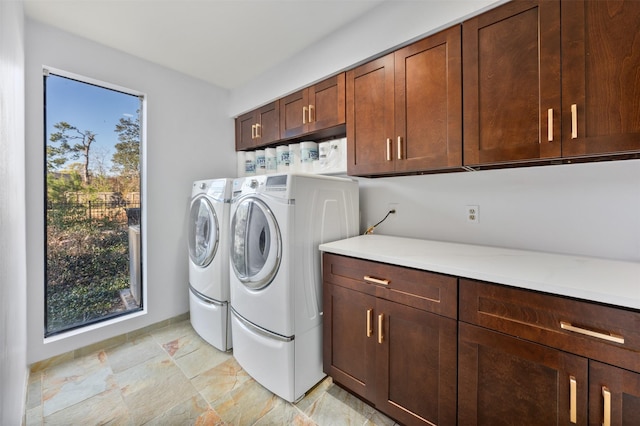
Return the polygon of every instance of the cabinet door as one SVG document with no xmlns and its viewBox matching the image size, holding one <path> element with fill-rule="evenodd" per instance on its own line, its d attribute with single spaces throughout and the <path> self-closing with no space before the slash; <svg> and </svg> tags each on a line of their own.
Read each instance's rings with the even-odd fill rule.
<svg viewBox="0 0 640 426">
<path fill-rule="evenodd" d="M 640 1 L 591 1 L 577 0 L 562 3 L 562 114 L 563 156 L 585 155 L 640 150 L 640 48 Z M 575 105 L 575 119 L 572 113 L 572 105 Z"/>
<path fill-rule="evenodd" d="M 396 303 L 379 299 L 377 303 L 376 320 L 378 349 L 376 361 L 378 380 L 376 384 L 376 408 L 386 413 L 405 424 L 453 425 L 456 421 L 456 385 L 457 321 Z"/>
<path fill-rule="evenodd" d="M 368 400 L 373 402 L 375 387 L 375 354 L 376 346 L 374 316 L 376 299 L 369 295 L 325 282 L 323 294 L 323 359 L 324 371 L 342 385 L 353 392 Z"/>
<path fill-rule="evenodd" d="M 280 139 L 279 124 L 279 102 L 275 101 L 258 109 L 256 112 L 258 126 L 257 135 L 257 145 L 267 145 Z"/>
<path fill-rule="evenodd" d="M 235 124 L 236 126 L 236 151 L 240 151 L 250 149 L 255 146 L 255 128 L 256 122 L 255 113 L 252 111 L 236 118 Z"/>
<path fill-rule="evenodd" d="M 339 125 L 345 123 L 345 74 L 342 73 L 327 79 L 309 88 L 308 87 L 309 111 L 309 122 L 308 131 L 317 131 Z"/>
<path fill-rule="evenodd" d="M 640 421 L 640 374 L 594 361 L 589 361 L 589 424 L 593 426 L 613 425 L 622 426 L 638 425 Z"/>
<path fill-rule="evenodd" d="M 281 139 L 291 138 L 337 126 L 345 123 L 345 74 L 341 73 L 312 86 L 280 99 L 280 135 Z"/>
<path fill-rule="evenodd" d="M 561 146 L 558 122 L 560 118 L 560 1 L 540 1 L 511 2 L 464 22 L 463 27 L 463 59 L 464 150 L 463 159 L 465 165 L 475 165 L 522 161 L 561 156 Z M 549 113 L 552 117 L 552 138 L 548 132 Z"/>
<path fill-rule="evenodd" d="M 346 76 L 348 167 L 348 175 L 366 175 L 392 172 L 394 168 L 394 157 L 392 151 L 394 128 L 394 54 L 390 54 L 349 71 Z"/>
<path fill-rule="evenodd" d="M 395 137 L 396 171 L 402 172 L 419 171 L 462 166 L 462 109 L 461 26 L 456 26 L 405 47 L 395 52 Z"/>
<path fill-rule="evenodd" d="M 297 136 L 306 133 L 308 120 L 308 107 L 309 103 L 308 96 L 308 90 L 304 89 L 280 99 L 280 135 L 281 139 L 285 139 Z"/>
<path fill-rule="evenodd" d="M 458 395 L 458 425 L 554 425 L 587 425 L 587 359 L 486 329 L 459 322 Z"/>
</svg>

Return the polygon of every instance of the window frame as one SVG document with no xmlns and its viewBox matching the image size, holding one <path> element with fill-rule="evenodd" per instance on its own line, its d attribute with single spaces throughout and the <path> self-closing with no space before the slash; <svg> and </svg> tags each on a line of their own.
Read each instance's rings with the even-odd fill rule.
<svg viewBox="0 0 640 426">
<path fill-rule="evenodd" d="M 57 68 L 44 65 L 42 69 L 43 111 L 43 176 L 42 174 L 44 207 L 43 214 L 43 254 L 44 264 L 43 289 L 42 321 L 44 343 L 49 343 L 102 328 L 147 314 L 148 309 L 147 296 L 147 168 L 147 125 L 147 95 L 143 92 Z M 137 97 L 140 103 L 139 121 L 140 145 L 140 236 L 141 287 L 140 309 L 133 310 L 90 321 L 58 331 L 47 332 L 47 224 L 46 219 L 47 189 L 46 151 L 48 142 L 47 135 L 47 99 L 46 78 L 51 75 L 66 78 L 105 89 Z"/>
</svg>

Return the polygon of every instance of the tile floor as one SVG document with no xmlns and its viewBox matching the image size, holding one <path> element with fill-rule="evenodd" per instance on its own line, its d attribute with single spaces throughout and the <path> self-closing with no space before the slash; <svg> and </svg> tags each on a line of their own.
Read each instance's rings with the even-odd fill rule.
<svg viewBox="0 0 640 426">
<path fill-rule="evenodd" d="M 201 339 L 191 327 L 188 319 L 138 333 L 133 336 L 105 343 L 102 347 L 95 347 L 34 366 L 30 375 L 25 418 L 25 425 L 142 425 L 383 425 L 394 426 L 395 422 L 332 383 L 330 378 L 325 379 L 296 404 L 286 402 L 265 389 L 244 372 L 230 353 L 220 352 Z"/>
</svg>

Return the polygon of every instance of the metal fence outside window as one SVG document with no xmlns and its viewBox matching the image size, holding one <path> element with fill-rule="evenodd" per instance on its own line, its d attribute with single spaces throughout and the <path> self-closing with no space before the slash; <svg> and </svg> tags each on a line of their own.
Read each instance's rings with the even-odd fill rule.
<svg viewBox="0 0 640 426">
<path fill-rule="evenodd" d="M 98 201 L 94 200 L 83 202 L 47 202 L 47 211 L 51 213 L 59 213 L 69 218 L 72 217 L 77 220 L 101 220 L 108 219 L 114 221 L 126 223 L 135 220 L 139 223 L 139 216 L 140 202 L 130 202 L 123 200 Z"/>
</svg>

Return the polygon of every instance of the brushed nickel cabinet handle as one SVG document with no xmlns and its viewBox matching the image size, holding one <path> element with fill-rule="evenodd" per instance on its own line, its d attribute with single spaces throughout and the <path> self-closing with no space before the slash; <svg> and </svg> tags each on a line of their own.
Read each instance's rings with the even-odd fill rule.
<svg viewBox="0 0 640 426">
<path fill-rule="evenodd" d="M 256 126 L 256 138 L 260 138 L 261 136 L 261 124 L 258 123 L 254 126 Z"/>
<path fill-rule="evenodd" d="M 400 136 L 398 136 L 397 141 L 397 159 L 401 160 L 403 158 L 402 151 L 402 137 Z"/>
<path fill-rule="evenodd" d="M 307 122 L 307 117 L 308 109 L 305 105 L 303 108 L 303 115 L 302 113 L 303 120 L 303 124 L 306 124 Z"/>
<path fill-rule="evenodd" d="M 591 330 L 573 325 L 567 322 L 561 321 L 560 326 L 562 329 L 589 336 L 620 344 L 624 344 L 625 341 L 623 336 L 617 335 L 613 333 L 605 333 Z"/>
<path fill-rule="evenodd" d="M 373 333 L 372 324 L 373 309 L 367 309 L 367 313 L 366 322 L 367 326 L 366 335 L 367 337 L 371 337 Z"/>
<path fill-rule="evenodd" d="M 602 393 L 604 405 L 604 413 L 602 426 L 611 426 L 611 392 L 606 386 L 602 386 Z"/>
<path fill-rule="evenodd" d="M 577 105 L 572 103 L 571 108 L 571 138 L 575 140 L 578 136 L 577 119 Z"/>
<path fill-rule="evenodd" d="M 256 130 L 256 125 L 254 125 L 256 124 L 252 125 L 251 135 L 251 139 L 255 139 L 256 138 L 255 134 Z"/>
<path fill-rule="evenodd" d="M 383 334 L 383 328 L 384 314 L 379 314 L 378 317 L 378 343 L 381 344 L 382 344 L 384 339 Z"/>
<path fill-rule="evenodd" d="M 390 161 L 392 160 L 391 153 L 391 146 L 392 142 L 391 138 L 387 138 L 386 142 L 387 142 L 386 161 Z"/>
<path fill-rule="evenodd" d="M 554 124 L 553 113 L 553 109 L 551 108 L 549 109 L 548 110 L 548 142 L 552 142 L 553 140 L 553 130 Z"/>
<path fill-rule="evenodd" d="M 313 105 L 309 105 L 308 108 L 308 122 L 311 123 L 315 121 L 314 107 Z"/>
<path fill-rule="evenodd" d="M 367 275 L 363 277 L 364 280 L 368 282 L 383 285 L 388 285 L 390 281 L 387 279 L 383 279 L 375 278 Z"/>
<path fill-rule="evenodd" d="M 570 376 L 570 422 L 574 424 L 577 423 L 577 382 L 575 376 Z"/>
</svg>

